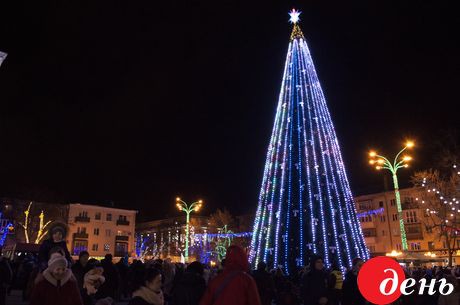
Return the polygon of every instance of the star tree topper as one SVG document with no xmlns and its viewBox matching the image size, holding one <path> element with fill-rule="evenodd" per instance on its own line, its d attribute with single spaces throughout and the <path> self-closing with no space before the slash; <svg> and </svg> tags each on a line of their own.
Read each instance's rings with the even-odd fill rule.
<svg viewBox="0 0 460 305">
<path fill-rule="evenodd" d="M 289 13 L 290 16 L 290 20 L 289 21 L 294 24 L 296 24 L 299 20 L 299 16 L 301 13 L 301 11 L 297 11 L 297 10 L 293 8 Z"/>
<path fill-rule="evenodd" d="M 290 17 L 290 23 L 294 24 L 293 28 L 290 39 L 291 39 L 291 41 L 295 39 L 304 39 L 303 33 L 302 32 L 298 24 L 299 20 L 300 20 L 299 16 L 301 13 L 301 12 L 293 8 L 289 13 Z"/>
</svg>

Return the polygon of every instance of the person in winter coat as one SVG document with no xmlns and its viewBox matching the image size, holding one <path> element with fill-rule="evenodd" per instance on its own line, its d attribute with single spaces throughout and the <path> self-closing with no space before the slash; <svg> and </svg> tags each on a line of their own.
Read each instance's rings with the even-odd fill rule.
<svg viewBox="0 0 460 305">
<path fill-rule="evenodd" d="M 296 288 L 292 282 L 291 282 L 287 276 L 285 276 L 280 266 L 271 272 L 274 272 L 275 298 L 275 303 L 278 305 L 294 305 L 299 303 L 298 296 L 296 292 Z"/>
<path fill-rule="evenodd" d="M 79 255 L 79 259 L 71 268 L 72 271 L 77 281 L 80 290 L 83 290 L 83 286 L 84 278 L 85 274 L 89 271 L 90 267 L 88 264 L 89 257 L 89 253 L 86 251 L 82 251 Z"/>
<path fill-rule="evenodd" d="M 106 254 L 104 259 L 101 262 L 104 271 L 103 274 L 105 281 L 96 294 L 96 298 L 98 299 L 106 297 L 110 297 L 116 300 L 119 284 L 120 280 L 118 270 L 115 266 L 112 261 L 113 258 L 111 254 Z"/>
<path fill-rule="evenodd" d="M 98 289 L 105 281 L 105 279 L 103 275 L 104 269 L 100 266 L 95 266 L 94 268 L 87 272 L 84 276 L 84 282 L 83 287 L 86 292 L 87 295 L 95 295 Z"/>
<path fill-rule="evenodd" d="M 98 298 L 96 294 L 98 289 L 103 283 L 106 279 L 100 274 L 103 274 L 103 270 L 101 262 L 93 258 L 88 260 L 86 267 L 88 271 L 85 273 L 83 279 L 83 285 L 81 291 L 83 302 L 84 305 L 92 305 L 96 303 L 96 300 L 104 298 L 103 296 Z"/>
<path fill-rule="evenodd" d="M 262 305 L 271 305 L 272 301 L 275 296 L 275 285 L 271 274 L 267 272 L 265 262 L 259 262 L 256 269 L 253 273 L 253 277 L 256 283 L 258 290 L 261 302 Z"/>
<path fill-rule="evenodd" d="M 224 270 L 211 281 L 205 293 L 200 302 L 200 305 L 261 305 L 261 304 L 255 281 L 247 272 L 249 271 L 249 266 L 247 256 L 243 249 L 236 245 L 232 245 L 227 250 Z"/>
<path fill-rule="evenodd" d="M 206 288 L 206 284 L 203 276 L 204 270 L 203 265 L 199 262 L 195 261 L 190 264 L 187 268 L 185 272 L 178 278 L 172 290 L 172 304 L 177 305 L 199 305 L 200 300 L 204 293 Z M 178 276 L 178 273 L 175 275 Z"/>
<path fill-rule="evenodd" d="M 116 267 L 118 271 L 120 279 L 121 279 L 120 284 L 119 292 L 121 297 L 128 297 L 129 293 L 128 292 L 128 257 L 126 256 L 120 259 L 118 263 L 115 264 Z"/>
<path fill-rule="evenodd" d="M 162 277 L 160 271 L 156 268 L 148 267 L 143 273 L 142 281 L 137 285 L 137 289 L 133 293 L 133 297 L 128 305 L 164 305 L 164 300 L 163 293 L 161 289 L 162 281 Z"/>
<path fill-rule="evenodd" d="M 36 283 L 32 293 L 30 305 L 56 305 L 60 304 L 71 305 L 82 305 L 82 301 L 76 280 L 73 276 L 71 271 L 67 266 L 68 263 L 66 258 L 55 252 L 51 257 L 47 264 L 49 266 L 43 272 L 37 283 Z"/>
<path fill-rule="evenodd" d="M 458 281 L 456 277 L 452 275 L 448 275 L 446 278 L 446 283 L 451 284 L 455 287 L 452 293 L 448 295 L 440 295 L 438 299 L 438 305 L 460 305 L 460 286 Z"/>
<path fill-rule="evenodd" d="M 40 246 L 39 251 L 39 265 L 40 271 L 46 270 L 48 259 L 49 261 L 53 248 L 55 252 L 57 248 L 63 251 L 65 257 L 68 262 L 69 266 L 72 264 L 72 259 L 69 252 L 67 248 L 66 241 L 65 242 L 66 231 L 65 226 L 60 224 L 56 224 L 50 229 L 49 234 L 49 238 L 45 240 Z"/>
<path fill-rule="evenodd" d="M 331 305 L 339 305 L 341 301 L 342 290 L 343 284 L 343 276 L 342 272 L 337 265 L 338 264 L 333 264 L 329 276 L 329 281 L 328 285 L 331 297 L 330 304 Z"/>
<path fill-rule="evenodd" d="M 357 277 L 358 279 L 358 274 L 364 262 L 361 258 L 355 258 L 352 262 L 352 269 L 346 273 L 345 279 L 343 283 L 342 292 L 342 305 L 363 305 L 367 303 L 365 299 L 360 292 L 358 286 Z"/>
<path fill-rule="evenodd" d="M 302 294 L 305 305 L 326 305 L 330 298 L 328 288 L 328 276 L 324 269 L 324 264 L 322 258 L 318 256 L 313 256 L 310 261 L 310 271 L 304 275 L 302 281 L 303 285 L 302 290 Z"/>
<path fill-rule="evenodd" d="M 168 258 L 164 260 L 162 268 L 163 284 L 163 290 L 165 295 L 169 296 L 171 292 L 171 290 L 173 286 L 173 282 L 176 270 L 175 266 L 176 265 L 172 264 L 171 259 Z"/>
<path fill-rule="evenodd" d="M 6 300 L 7 288 L 8 286 L 11 282 L 13 278 L 13 273 L 10 265 L 7 259 L 3 257 L 0 256 L 0 305 L 4 305 L 6 304 Z"/>
</svg>

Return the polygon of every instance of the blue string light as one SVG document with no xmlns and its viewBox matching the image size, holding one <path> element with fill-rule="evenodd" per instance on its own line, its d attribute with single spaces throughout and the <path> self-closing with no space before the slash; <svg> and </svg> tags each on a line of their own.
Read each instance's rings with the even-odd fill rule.
<svg viewBox="0 0 460 305">
<path fill-rule="evenodd" d="M 322 255 L 327 266 L 336 262 L 341 270 L 351 266 L 352 258 L 359 256 L 365 259 L 369 257 L 358 218 L 335 130 L 306 41 L 297 23 L 299 12 L 294 11 L 296 18 L 287 54 L 275 120 L 266 159 L 251 242 L 250 261 L 254 265 L 263 260 L 271 267 L 281 266 L 289 274 L 299 265 L 304 265 L 312 254 Z"/>
<path fill-rule="evenodd" d="M 359 218 L 367 216 L 377 215 L 385 213 L 384 212 L 384 208 L 380 208 L 378 209 L 372 210 L 364 212 L 358 213 L 357 216 Z"/>
<path fill-rule="evenodd" d="M 253 233 L 254 232 L 243 232 L 239 233 L 195 233 L 194 236 L 197 239 L 199 239 L 207 237 L 208 239 L 213 238 L 243 238 L 252 237 Z"/>
<path fill-rule="evenodd" d="M 3 229 L 2 231 L 2 235 L 0 239 L 0 246 L 2 246 L 4 245 L 8 234 L 10 230 L 10 228 L 13 228 L 13 224 L 12 223 L 8 223 Z"/>
</svg>

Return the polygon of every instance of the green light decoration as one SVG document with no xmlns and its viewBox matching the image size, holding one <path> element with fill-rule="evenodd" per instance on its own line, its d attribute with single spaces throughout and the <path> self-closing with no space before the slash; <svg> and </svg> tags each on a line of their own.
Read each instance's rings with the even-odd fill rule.
<svg viewBox="0 0 460 305">
<path fill-rule="evenodd" d="M 414 146 L 414 143 L 411 141 L 407 141 L 404 148 L 398 153 L 394 159 L 393 163 L 389 161 L 389 159 L 372 151 L 368 154 L 371 158 L 369 162 L 371 165 L 375 165 L 376 170 L 385 169 L 389 170 L 392 174 L 394 188 L 395 194 L 395 199 L 397 207 L 399 224 L 400 225 L 402 248 L 403 252 L 408 250 L 407 238 L 405 230 L 400 196 L 399 189 L 397 174 L 398 169 L 402 168 L 406 168 L 409 166 L 407 162 L 413 159 L 409 156 L 400 156 L 405 150 Z"/>
<path fill-rule="evenodd" d="M 227 225 L 224 225 L 222 228 L 218 228 L 218 234 L 225 237 L 221 238 L 219 236 L 215 250 L 218 256 L 218 261 L 220 262 L 225 258 L 227 249 L 231 244 L 233 239 L 233 231 L 227 229 Z"/>
<path fill-rule="evenodd" d="M 190 213 L 194 211 L 198 212 L 202 205 L 203 201 L 199 200 L 190 204 L 190 205 L 185 202 L 186 201 L 181 200 L 181 198 L 177 197 L 176 200 L 176 205 L 180 211 L 184 211 L 186 214 L 186 227 L 185 248 L 185 261 L 188 262 L 189 239 L 189 231 Z"/>
</svg>

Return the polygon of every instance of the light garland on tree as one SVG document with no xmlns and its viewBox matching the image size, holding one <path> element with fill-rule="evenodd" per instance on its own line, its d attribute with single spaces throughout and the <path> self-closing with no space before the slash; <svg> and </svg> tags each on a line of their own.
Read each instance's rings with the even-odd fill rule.
<svg viewBox="0 0 460 305">
<path fill-rule="evenodd" d="M 2 231 L 2 235 L 0 239 L 0 246 L 3 246 L 5 244 L 6 238 L 8 234 L 13 227 L 13 225 L 12 223 L 8 223 L 3 229 Z"/>
<path fill-rule="evenodd" d="M 457 198 L 448 198 L 443 194 L 442 194 L 440 190 L 435 187 L 431 187 L 427 186 L 428 182 L 425 176 L 422 181 L 421 186 L 426 188 L 426 192 L 436 197 L 442 204 L 451 206 L 451 210 L 450 217 L 454 217 L 454 213 L 460 213 L 460 200 Z M 452 232 L 456 234 L 460 233 L 460 228 L 446 225 L 450 222 L 448 219 L 444 219 L 439 215 L 439 211 L 437 211 L 427 208 L 425 211 L 436 216 L 442 221 L 442 229 Z M 426 200 L 420 200 L 421 203 L 424 204 Z M 454 164 L 452 167 L 455 169 L 458 167 Z M 456 174 L 460 176 L 460 171 L 457 171 Z M 415 198 L 416 201 L 419 201 L 419 198 Z M 448 212 L 445 216 L 448 217 Z"/>
<path fill-rule="evenodd" d="M 30 212 L 33 202 L 31 201 L 28 206 L 27 210 L 24 211 L 24 221 L 23 223 L 19 222 L 19 224 L 24 230 L 25 238 L 27 243 L 31 242 L 30 241 L 30 236 L 33 231 L 29 233 L 29 230 L 32 229 L 30 226 L 32 220 L 31 217 Z M 34 243 L 39 244 L 49 231 L 45 230 L 52 222 L 51 220 L 50 220 L 45 223 L 44 221 L 45 215 L 43 211 L 42 210 L 39 216 L 39 227 L 36 238 Z"/>
<path fill-rule="evenodd" d="M 326 266 L 330 266 L 334 261 L 342 270 L 350 266 L 354 257 L 369 258 L 369 252 L 366 246 L 354 204 L 339 145 L 332 121 L 307 44 L 298 24 L 300 11 L 290 11 L 291 21 L 294 25 L 288 50 L 274 124 L 267 152 L 250 249 L 250 261 L 255 266 L 261 261 L 267 262 L 270 267 L 282 266 L 287 274 L 298 266 L 306 265 L 309 256 L 316 254 L 323 256 Z"/>
<path fill-rule="evenodd" d="M 2 247 L 5 243 L 8 233 L 14 229 L 14 227 L 12 223 L 10 222 L 8 222 L 7 225 L 1 228 L 0 229 L 1 233 L 0 242 L 0 247 Z M 3 216 L 1 212 L 0 213 L 0 220 L 3 220 L 2 217 Z"/>
</svg>

